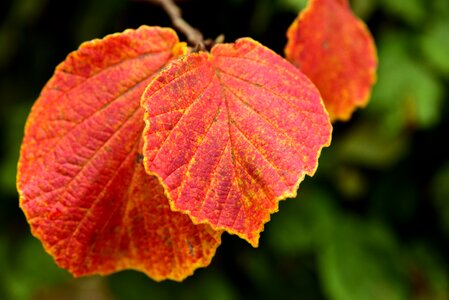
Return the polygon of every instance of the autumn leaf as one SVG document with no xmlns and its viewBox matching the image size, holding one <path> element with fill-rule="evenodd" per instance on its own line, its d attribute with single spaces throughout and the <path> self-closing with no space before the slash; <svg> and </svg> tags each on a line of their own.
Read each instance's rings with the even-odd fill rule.
<svg viewBox="0 0 449 300">
<path fill-rule="evenodd" d="M 322 147 L 330 144 L 331 126 L 318 92 L 313 84 L 295 67 L 267 48 L 247 37 L 232 44 L 216 44 L 209 53 L 205 52 L 194 53 L 174 60 L 151 81 L 142 97 L 142 105 L 145 109 L 144 154 L 144 163 L 148 172 L 157 175 L 167 192 L 172 209 L 188 213 L 195 223 L 207 223 L 217 230 L 226 230 L 245 239 L 254 246 L 258 245 L 259 234 L 272 213 L 278 210 L 278 201 L 296 195 L 299 184 L 306 174 L 313 175 L 316 169 L 318 157 Z"/>
<path fill-rule="evenodd" d="M 187 215 L 171 211 L 163 190 L 155 178 L 147 175 L 143 167 L 141 149 L 142 145 L 143 111 L 140 107 L 140 97 L 153 75 L 174 57 L 184 53 L 186 48 L 184 43 L 179 43 L 175 32 L 171 29 L 143 26 L 136 30 L 130 30 L 85 43 L 58 66 L 33 107 L 27 122 L 20 157 L 17 180 L 21 206 L 31 227 L 32 233 L 41 240 L 47 252 L 53 256 L 59 266 L 67 269 L 76 276 L 98 273 L 105 274 L 124 269 L 140 270 L 156 280 L 166 279 L 181 280 L 192 273 L 196 268 L 208 265 L 220 243 L 220 232 L 214 231 L 207 225 L 194 225 Z"/>
<path fill-rule="evenodd" d="M 357 107 L 364 107 L 369 101 L 372 86 L 376 80 L 377 56 L 374 41 L 369 31 L 364 23 L 353 15 L 347 0 L 310 0 L 306 9 L 302 11 L 290 27 L 287 33 L 288 42 L 285 51 L 286 58 L 298 66 L 317 86 L 323 98 L 327 109 L 332 120 L 348 120 Z"/>
</svg>

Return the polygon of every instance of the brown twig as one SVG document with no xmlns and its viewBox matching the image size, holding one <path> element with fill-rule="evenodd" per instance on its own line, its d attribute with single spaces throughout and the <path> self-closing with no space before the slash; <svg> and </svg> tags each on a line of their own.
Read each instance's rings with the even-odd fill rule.
<svg viewBox="0 0 449 300">
<path fill-rule="evenodd" d="M 185 35 L 189 43 L 196 48 L 205 49 L 205 46 L 203 36 L 200 31 L 199 31 L 186 22 L 182 17 L 180 8 L 175 4 L 173 0 L 150 0 L 151 2 L 156 3 L 162 6 L 162 7 L 166 12 L 169 16 L 173 24 L 173 26 Z"/>
</svg>

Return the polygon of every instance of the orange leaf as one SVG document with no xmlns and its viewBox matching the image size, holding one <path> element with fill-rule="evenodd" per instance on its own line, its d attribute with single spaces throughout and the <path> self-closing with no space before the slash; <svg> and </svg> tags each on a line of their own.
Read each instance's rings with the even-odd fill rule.
<svg viewBox="0 0 449 300">
<path fill-rule="evenodd" d="M 105 274 L 128 268 L 140 270 L 156 280 L 168 279 L 181 280 L 192 273 L 196 268 L 208 265 L 220 242 L 220 232 L 215 232 L 207 225 L 195 226 L 186 215 L 171 211 L 166 197 L 156 179 L 146 174 L 142 164 L 141 145 L 141 136 L 144 125 L 143 112 L 139 105 L 141 95 L 154 74 L 175 56 L 185 51 L 185 44 L 179 43 L 175 32 L 170 29 L 143 26 L 138 29 L 111 35 L 103 39 L 85 43 L 56 68 L 54 75 L 44 88 L 28 119 L 21 151 L 17 177 L 20 203 L 35 236 L 41 240 L 45 248 L 55 259 L 58 265 L 69 270 L 76 276 L 96 273 Z"/>
<path fill-rule="evenodd" d="M 168 194 L 172 209 L 188 213 L 195 223 L 206 223 L 218 230 L 224 230 L 236 234 L 257 246 L 260 232 L 272 213 L 278 210 L 278 201 L 296 195 L 297 189 L 305 174 L 312 175 L 317 167 L 317 160 L 322 147 L 330 143 L 331 126 L 317 89 L 298 69 L 270 50 L 249 38 L 239 40 L 234 44 L 219 44 L 213 47 L 210 54 L 205 52 L 194 53 L 173 61 L 160 73 L 149 84 L 142 98 L 142 105 L 145 109 L 144 162 L 147 171 L 158 176 Z"/>
<path fill-rule="evenodd" d="M 347 0 L 310 0 L 308 5 L 291 25 L 287 33 L 288 41 L 285 51 L 286 58 L 298 66 L 317 86 L 323 98 L 327 109 L 332 120 L 348 120 L 353 112 L 358 107 L 363 107 L 368 103 L 372 86 L 376 80 L 377 56 L 374 41 L 365 24 L 354 16 L 350 8 Z"/>
</svg>

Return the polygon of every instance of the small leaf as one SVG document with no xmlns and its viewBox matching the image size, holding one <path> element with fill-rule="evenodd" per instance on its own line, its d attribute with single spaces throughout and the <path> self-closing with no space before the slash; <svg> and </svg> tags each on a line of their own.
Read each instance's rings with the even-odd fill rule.
<svg viewBox="0 0 449 300">
<path fill-rule="evenodd" d="M 273 218 L 274 220 L 267 230 L 268 239 L 268 243 L 276 253 L 286 256 L 292 256 L 305 253 L 316 252 L 322 245 L 327 243 L 334 227 L 339 221 L 340 213 L 334 203 L 336 202 L 324 189 L 308 186 L 306 187 L 301 187 L 301 201 L 288 201 L 282 204 L 282 208 L 279 213 Z"/>
<path fill-rule="evenodd" d="M 333 234 L 326 245 L 319 251 L 318 262 L 318 272 L 324 290 L 329 298 L 337 300 L 382 299 L 409 299 L 408 295 L 406 278 L 403 269 L 400 253 L 395 240 L 388 228 L 380 223 L 352 218 L 350 215 L 344 215 L 334 227 Z"/>
<path fill-rule="evenodd" d="M 425 55 L 425 57 L 437 70 L 441 71 L 444 75 L 449 76 L 449 55 L 448 57 L 449 49 L 449 21 L 446 19 L 434 21 L 422 36 L 420 42 L 421 47 Z"/>
<path fill-rule="evenodd" d="M 322 147 L 330 144 L 331 126 L 318 92 L 312 83 L 295 67 L 267 48 L 248 38 L 238 40 L 235 44 L 218 44 L 212 48 L 211 54 L 204 52 L 194 53 L 173 61 L 149 84 L 142 98 L 142 105 L 145 109 L 144 156 L 147 171 L 158 176 L 168 194 L 172 209 L 188 213 L 195 223 L 207 223 L 217 230 L 224 229 L 245 239 L 254 246 L 258 245 L 259 234 L 272 213 L 278 211 L 278 201 L 295 195 L 299 184 L 306 174 L 313 175 L 317 166 L 317 160 Z"/>
<path fill-rule="evenodd" d="M 439 123 L 442 118 L 444 89 L 438 77 L 433 73 L 415 56 L 408 50 L 411 40 L 404 31 L 395 31 L 391 30 L 381 36 L 379 43 L 379 53 L 380 60 L 379 69 L 379 80 L 373 91 L 372 103 L 367 110 L 376 118 L 377 122 L 383 126 L 383 130 L 392 137 L 396 136 L 406 130 L 412 128 L 426 129 L 431 128 Z"/>
<path fill-rule="evenodd" d="M 432 1 L 432 3 L 426 1 L 416 0 L 397 0 L 393 1 L 389 0 L 378 0 L 379 4 L 385 12 L 394 16 L 412 25 L 419 26 L 425 22 L 426 14 L 429 10 L 429 5 L 433 5 L 436 1 Z"/>
<path fill-rule="evenodd" d="M 302 9 L 306 6 L 307 2 L 307 0 L 276 0 L 278 1 L 280 6 L 288 10 L 296 12 Z"/>
<path fill-rule="evenodd" d="M 364 107 L 368 102 L 372 86 L 376 79 L 376 73 L 377 61 L 375 44 L 365 24 L 354 16 L 346 0 L 310 0 L 309 4 L 296 19 L 290 27 L 287 33 L 288 42 L 285 51 L 286 58 L 298 66 L 317 86 L 323 98 L 328 112 L 332 120 L 348 120 L 353 112 L 358 107 Z"/>
<path fill-rule="evenodd" d="M 380 118 L 377 118 L 372 121 L 366 121 L 358 122 L 339 137 L 338 143 L 334 143 L 333 147 L 334 153 L 334 159 L 341 161 L 337 164 L 341 166 L 345 164 L 356 165 L 380 170 L 390 167 L 405 155 L 409 148 L 410 150 L 409 140 L 399 134 L 394 134 L 385 130 L 385 127 L 381 126 Z M 347 178 L 342 177 L 338 180 L 346 181 Z"/>
<path fill-rule="evenodd" d="M 423 300 L 428 299 L 449 299 L 449 275 L 444 253 L 439 252 L 435 246 L 430 243 L 426 243 L 422 241 L 416 241 L 412 244 L 407 244 L 407 250 L 406 257 L 408 265 L 408 270 L 412 285 L 412 288 L 414 299 L 419 299 Z"/>
<path fill-rule="evenodd" d="M 184 44 L 178 42 L 176 34 L 170 29 L 143 26 L 138 29 L 111 35 L 103 39 L 85 43 L 57 67 L 54 75 L 44 88 L 27 121 L 18 169 L 17 179 L 21 206 L 35 236 L 41 240 L 45 248 L 55 259 L 58 265 L 67 269 L 76 276 L 96 273 L 105 274 L 128 268 L 140 270 L 156 280 L 169 279 L 181 280 L 192 273 L 196 268 L 208 265 L 220 242 L 220 232 L 213 232 L 208 225 L 194 226 L 187 216 L 171 211 L 163 190 L 155 178 L 148 176 L 143 167 L 141 151 L 141 135 L 144 127 L 143 112 L 139 104 L 140 97 L 153 75 L 175 56 L 184 51 Z"/>
</svg>

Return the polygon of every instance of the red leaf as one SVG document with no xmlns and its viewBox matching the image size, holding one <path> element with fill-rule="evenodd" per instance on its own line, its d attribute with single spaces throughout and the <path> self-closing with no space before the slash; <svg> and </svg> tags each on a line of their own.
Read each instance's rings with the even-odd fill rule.
<svg viewBox="0 0 449 300">
<path fill-rule="evenodd" d="M 311 175 L 315 172 L 318 157 L 322 147 L 330 144 L 331 126 L 316 87 L 295 67 L 267 48 L 250 39 L 239 39 L 235 44 L 219 44 L 213 47 L 211 54 L 203 52 L 191 54 L 171 62 L 148 86 L 142 98 L 142 105 L 145 109 L 144 154 L 146 171 L 157 175 L 168 193 L 172 209 L 188 213 L 195 223 L 207 223 L 217 230 L 224 229 L 247 240 L 254 246 L 258 245 L 259 234 L 272 213 L 278 210 L 278 200 L 295 196 L 299 184 L 306 174 Z"/>
<path fill-rule="evenodd" d="M 323 98 L 327 109 L 332 120 L 348 120 L 353 112 L 358 107 L 363 107 L 368 103 L 372 86 L 376 80 L 377 59 L 375 45 L 372 37 L 365 24 L 354 16 L 350 8 L 347 0 L 310 0 L 308 6 L 291 25 L 287 33 L 288 41 L 285 51 L 286 57 L 300 68 L 317 86 Z"/>
<path fill-rule="evenodd" d="M 67 269 L 77 276 L 96 273 L 105 274 L 128 268 L 140 270 L 156 280 L 169 279 L 181 280 L 192 273 L 196 268 L 208 265 L 220 242 L 220 232 L 214 232 L 208 225 L 194 226 L 187 215 L 171 211 L 163 190 L 156 180 L 145 173 L 140 152 L 143 124 L 143 112 L 139 104 L 141 95 L 154 74 L 170 60 L 185 50 L 185 44 L 179 43 L 175 32 L 169 29 L 143 26 L 136 30 L 130 30 L 98 40 L 85 43 L 56 68 L 54 75 L 44 88 L 31 113 L 27 122 L 18 169 L 18 189 L 20 193 L 20 203 L 35 236 L 41 240 L 45 248 L 55 259 L 58 265 Z"/>
</svg>

